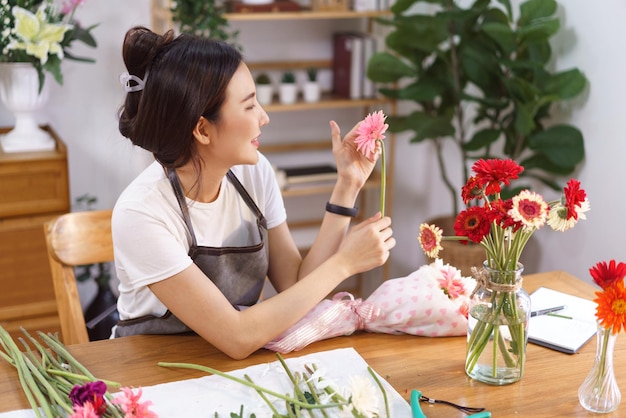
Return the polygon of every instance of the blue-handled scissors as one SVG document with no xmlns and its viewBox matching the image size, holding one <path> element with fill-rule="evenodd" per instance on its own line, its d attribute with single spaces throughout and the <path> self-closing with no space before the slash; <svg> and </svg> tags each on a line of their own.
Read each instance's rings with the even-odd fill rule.
<svg viewBox="0 0 626 418">
<path fill-rule="evenodd" d="M 421 409 L 420 402 L 422 398 L 422 394 L 421 391 L 413 389 L 411 393 L 410 402 L 411 409 L 412 413 L 412 418 L 427 418 Z M 483 411 L 478 413 L 470 415 L 466 418 L 491 418 L 491 412 L 487 411 Z"/>
</svg>

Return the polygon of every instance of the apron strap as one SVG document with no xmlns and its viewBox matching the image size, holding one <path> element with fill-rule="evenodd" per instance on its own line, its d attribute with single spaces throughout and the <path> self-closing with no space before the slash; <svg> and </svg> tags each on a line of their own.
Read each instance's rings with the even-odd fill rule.
<svg viewBox="0 0 626 418">
<path fill-rule="evenodd" d="M 242 197 L 244 201 L 254 214 L 257 218 L 258 222 L 263 228 L 267 229 L 267 223 L 265 217 L 252 198 L 248 193 L 232 171 L 230 169 L 227 173 L 227 177 Z"/>
<path fill-rule="evenodd" d="M 168 178 L 173 188 L 174 193 L 181 209 L 184 221 L 191 235 L 192 241 L 192 246 L 197 246 L 197 242 L 183 191 L 178 177 L 175 170 L 167 169 Z M 255 215 L 257 219 L 257 224 L 262 228 L 267 229 L 267 223 L 265 217 L 252 198 L 231 170 L 229 170 L 226 175 L 228 179 L 238 192 L 248 207 Z"/>
</svg>

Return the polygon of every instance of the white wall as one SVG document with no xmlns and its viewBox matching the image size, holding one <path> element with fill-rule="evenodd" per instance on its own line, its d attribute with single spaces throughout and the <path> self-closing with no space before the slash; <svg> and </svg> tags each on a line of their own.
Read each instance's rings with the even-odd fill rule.
<svg viewBox="0 0 626 418">
<path fill-rule="evenodd" d="M 626 71 L 626 60 L 621 43 L 626 34 L 626 4 L 621 0 L 605 0 L 600 7 L 586 0 L 561 0 L 562 31 L 555 41 L 556 63 L 557 68 L 579 67 L 590 80 L 589 90 L 583 97 L 561 112 L 566 120 L 580 128 L 584 134 L 587 157 L 577 176 L 588 193 L 592 208 L 587 219 L 566 233 L 556 233 L 548 228 L 535 233 L 536 239 L 527 254 L 537 258 L 527 263 L 543 271 L 561 269 L 588 280 L 588 269 L 597 262 L 613 258 L 626 262 L 626 253 L 622 238 L 626 233 L 626 222 L 622 214 L 626 205 L 626 190 L 623 171 L 626 148 L 623 125 L 626 118 L 626 84 L 621 80 Z M 150 160 L 150 156 L 133 149 L 117 130 L 116 111 L 124 96 L 117 78 L 123 70 L 121 47 L 125 30 L 136 24 L 150 25 L 149 0 L 87 0 L 76 13 L 84 24 L 101 22 L 94 32 L 99 44 L 96 50 L 85 48 L 79 52 L 96 58 L 97 64 L 63 63 L 65 82 L 62 87 L 51 82 L 51 100 L 40 122 L 50 124 L 67 144 L 69 152 L 71 193 L 74 198 L 87 192 L 99 198 L 98 208 L 111 207 L 124 187 Z M 391 255 L 391 277 L 402 276 L 415 269 L 425 261 L 416 240 L 419 224 L 425 220 L 448 211 L 449 197 L 442 190 L 431 147 L 427 144 L 409 145 L 405 138 L 398 137 L 396 153 L 393 218 L 398 245 Z M 296 135 L 299 124 L 288 118 L 275 117 L 265 133 L 266 137 Z M 275 50 L 276 45 L 266 41 L 245 50 L 248 57 L 261 56 L 267 51 Z M 12 116 L 0 106 L 0 126 L 12 125 Z M 253 37 L 248 34 L 242 36 L 248 40 L 268 29 L 252 25 L 247 30 L 256 32 Z M 341 126 L 347 131 L 355 121 L 347 121 Z M 320 31 L 315 27 L 307 36 L 315 37 Z M 296 32 L 303 32 L 299 26 L 292 26 Z"/>
</svg>

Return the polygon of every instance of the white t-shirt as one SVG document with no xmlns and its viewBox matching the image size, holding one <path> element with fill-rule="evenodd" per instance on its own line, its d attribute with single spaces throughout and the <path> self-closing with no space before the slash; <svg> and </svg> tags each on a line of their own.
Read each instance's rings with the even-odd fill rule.
<svg viewBox="0 0 626 418">
<path fill-rule="evenodd" d="M 121 319 L 137 318 L 146 315 L 162 316 L 168 310 L 149 289 L 148 285 L 168 278 L 182 271 L 193 263 L 188 254 L 191 243 L 191 236 L 184 222 L 182 214 L 171 185 L 161 165 L 155 161 L 141 173 L 121 194 L 113 210 L 112 225 L 116 272 L 120 282 L 119 287 L 118 311 Z M 258 231 L 255 217 L 231 182 L 225 177 L 222 182 L 217 199 L 210 203 L 197 202 L 187 198 L 191 221 L 198 245 L 215 247 L 251 245 L 250 236 L 258 240 Z M 268 230 L 286 221 L 286 213 L 283 200 L 272 167 L 264 156 L 259 153 L 259 162 L 255 165 L 236 166 L 231 169 L 265 217 Z"/>
</svg>

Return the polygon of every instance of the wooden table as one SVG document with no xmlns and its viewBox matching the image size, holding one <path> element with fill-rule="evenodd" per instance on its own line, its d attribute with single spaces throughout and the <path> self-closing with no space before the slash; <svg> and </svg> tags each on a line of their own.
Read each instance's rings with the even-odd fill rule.
<svg viewBox="0 0 626 418">
<path fill-rule="evenodd" d="M 595 340 L 590 342 L 574 355 L 565 354 L 532 344 L 528 344 L 525 374 L 521 381 L 507 386 L 492 386 L 474 381 L 464 374 L 465 337 L 430 338 L 405 335 L 399 336 L 365 333 L 358 333 L 351 336 L 335 338 L 315 343 L 298 352 L 285 355 L 291 357 L 344 347 L 352 347 L 405 398 L 409 398 L 411 389 L 417 389 L 430 398 L 447 400 L 467 406 L 485 407 L 496 417 L 510 417 L 517 414 L 532 417 L 586 417 L 594 415 L 585 411 L 578 403 L 577 390 L 591 368 L 595 354 Z M 275 353 L 262 349 L 243 361 L 232 360 L 197 336 L 135 336 L 70 346 L 73 355 L 99 377 L 120 382 L 126 386 L 145 386 L 203 376 L 202 372 L 180 369 L 165 369 L 157 366 L 158 361 L 196 363 L 227 371 L 276 360 Z M 592 299 L 594 287 L 564 272 L 552 272 L 525 276 L 524 288 L 531 292 L 539 286 L 545 286 Z M 27 408 L 28 404 L 20 388 L 15 371 L 6 362 L 0 362 L 0 411 Z M 619 336 L 615 348 L 615 370 L 618 382 L 622 389 L 626 388 L 626 336 Z M 427 417 L 465 417 L 465 415 L 448 406 L 421 404 Z M 619 409 L 606 417 L 626 416 L 626 401 Z"/>
</svg>

